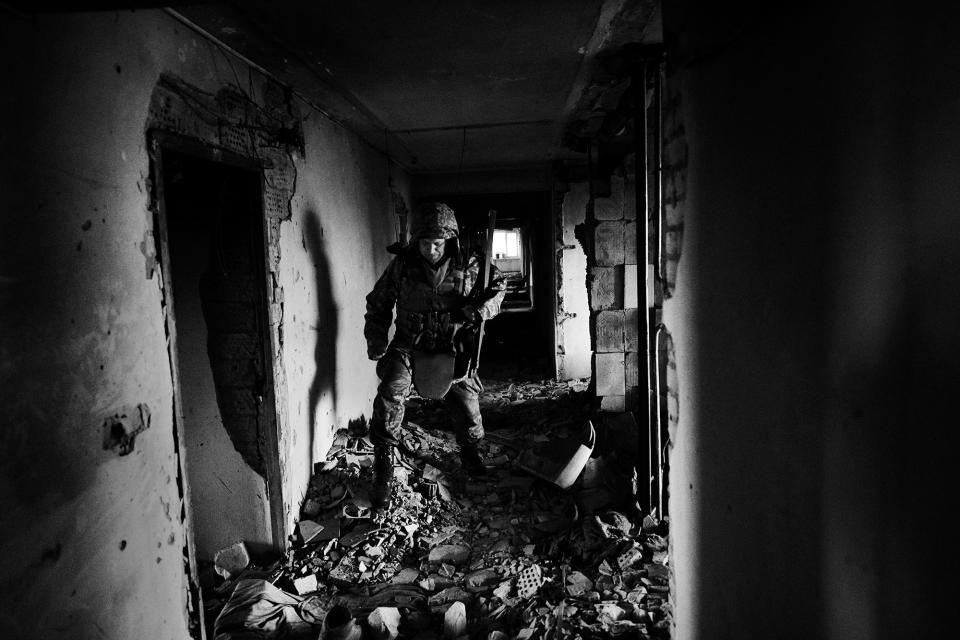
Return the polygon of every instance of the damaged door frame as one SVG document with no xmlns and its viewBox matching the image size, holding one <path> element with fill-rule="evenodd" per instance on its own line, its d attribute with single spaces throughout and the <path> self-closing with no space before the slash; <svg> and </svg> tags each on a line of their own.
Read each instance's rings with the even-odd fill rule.
<svg viewBox="0 0 960 640">
<path fill-rule="evenodd" d="M 272 546 L 278 552 L 284 551 L 286 539 L 281 468 L 279 451 L 280 419 L 285 413 L 280 405 L 284 395 L 278 391 L 274 340 L 272 327 L 279 323 L 280 318 L 274 318 L 268 295 L 271 285 L 269 263 L 269 232 L 265 212 L 263 163 L 258 159 L 245 156 L 193 138 L 153 128 L 147 132 L 151 190 L 150 203 L 154 216 L 155 240 L 161 279 L 160 285 L 173 390 L 174 447 L 177 458 L 177 483 L 183 506 L 182 516 L 184 525 L 187 572 L 190 583 L 188 591 L 188 615 L 192 626 L 199 626 L 199 636 L 191 627 L 191 636 L 206 640 L 206 630 L 199 584 L 195 543 L 193 534 L 194 520 L 189 484 L 186 480 L 186 452 L 181 445 L 186 439 L 184 427 L 179 369 L 173 283 L 169 247 L 168 225 L 164 187 L 163 158 L 165 152 L 175 152 L 241 169 L 256 174 L 259 182 L 261 239 L 262 283 L 265 302 L 262 311 L 266 316 L 267 322 L 261 337 L 266 376 L 270 375 L 268 387 L 273 400 L 274 419 L 266 421 L 267 432 L 263 438 L 265 451 L 264 470 L 269 505 Z"/>
</svg>

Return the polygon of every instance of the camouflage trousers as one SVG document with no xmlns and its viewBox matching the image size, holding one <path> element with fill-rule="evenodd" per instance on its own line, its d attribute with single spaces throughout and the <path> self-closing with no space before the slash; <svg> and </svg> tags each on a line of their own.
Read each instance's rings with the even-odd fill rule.
<svg viewBox="0 0 960 640">
<path fill-rule="evenodd" d="M 398 444 L 402 435 L 405 403 L 412 390 L 412 379 L 413 365 L 411 353 L 407 350 L 391 347 L 377 363 L 376 369 L 380 382 L 374 403 L 370 429 L 371 440 L 376 444 Z M 479 394 L 483 389 L 478 377 L 474 375 L 452 385 L 444 398 L 450 414 L 459 445 L 479 442 L 484 435 L 479 404 Z"/>
</svg>

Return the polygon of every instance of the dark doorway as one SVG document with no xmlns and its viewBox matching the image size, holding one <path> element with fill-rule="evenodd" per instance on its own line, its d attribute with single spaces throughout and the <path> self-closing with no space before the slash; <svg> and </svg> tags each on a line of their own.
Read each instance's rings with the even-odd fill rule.
<svg viewBox="0 0 960 640">
<path fill-rule="evenodd" d="M 279 462 L 277 451 L 277 416 L 269 332 L 261 177 L 260 167 L 247 160 L 182 139 L 158 134 L 153 137 L 158 227 L 171 344 L 177 428 L 190 536 L 191 575 L 202 583 L 215 580 L 210 569 L 218 551 L 242 541 L 254 559 L 272 555 L 283 546 Z"/>
<path fill-rule="evenodd" d="M 461 237 L 467 246 L 481 246 L 485 237 L 488 210 L 495 210 L 497 214 L 494 263 L 507 278 L 508 291 L 501 309 L 501 314 L 486 324 L 480 371 L 481 377 L 505 377 L 550 378 L 555 376 L 554 349 L 554 306 L 552 230 L 548 192 L 526 192 L 522 193 L 455 195 L 432 198 L 446 202 L 454 209 L 461 228 Z"/>
</svg>

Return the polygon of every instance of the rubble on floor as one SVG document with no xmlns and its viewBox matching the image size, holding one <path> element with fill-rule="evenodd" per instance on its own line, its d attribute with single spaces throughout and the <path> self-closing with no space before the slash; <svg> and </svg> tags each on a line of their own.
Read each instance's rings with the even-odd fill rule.
<svg viewBox="0 0 960 640">
<path fill-rule="evenodd" d="M 616 446 L 594 451 L 567 491 L 523 469 L 517 461 L 549 442 L 574 441 L 591 417 L 585 382 L 559 382 L 489 384 L 480 398 L 488 433 L 480 448 L 488 471 L 485 476 L 467 477 L 460 469 L 454 439 L 443 404 L 414 397 L 408 404 L 406 432 L 398 459 L 394 492 L 389 509 L 373 510 L 369 497 L 372 479 L 373 448 L 367 436 L 339 432 L 325 462 L 318 463 L 302 506 L 296 541 L 284 560 L 265 575 L 269 583 L 291 594 L 293 608 L 308 605 L 314 620 L 320 611 L 359 622 L 339 635 L 314 627 L 306 637 L 422 638 L 468 638 L 533 640 L 552 638 L 669 638 L 671 629 L 666 521 L 638 517 Z M 228 640 L 234 636 L 221 634 L 216 640 Z"/>
</svg>

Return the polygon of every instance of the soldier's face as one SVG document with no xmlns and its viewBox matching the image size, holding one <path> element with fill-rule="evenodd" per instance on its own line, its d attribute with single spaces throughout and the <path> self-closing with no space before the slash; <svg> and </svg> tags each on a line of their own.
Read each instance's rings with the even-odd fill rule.
<svg viewBox="0 0 960 640">
<path fill-rule="evenodd" d="M 419 239 L 418 244 L 421 255 L 431 264 L 436 264 L 443 256 L 446 242 L 445 239 Z"/>
</svg>

